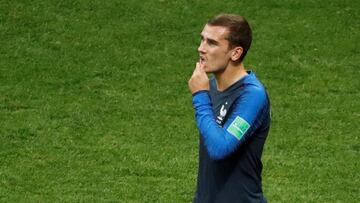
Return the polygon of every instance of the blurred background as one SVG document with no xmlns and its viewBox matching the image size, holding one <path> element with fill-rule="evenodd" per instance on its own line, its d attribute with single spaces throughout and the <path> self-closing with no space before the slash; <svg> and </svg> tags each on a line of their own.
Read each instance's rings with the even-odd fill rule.
<svg viewBox="0 0 360 203">
<path fill-rule="evenodd" d="M 136 0 L 122 1 L 108 0 L 50 1 L 0 0 L 0 202 L 191 202 L 196 184 L 198 157 L 198 132 L 195 125 L 191 99 L 187 84 L 198 58 L 197 50 L 200 40 L 199 34 L 208 19 L 220 13 L 233 13 L 245 16 L 253 28 L 253 43 L 245 61 L 246 68 L 254 71 L 267 88 L 272 103 L 272 127 L 263 154 L 263 190 L 269 202 L 360 202 L 360 166 L 359 159 L 360 139 L 360 81 L 359 59 L 360 29 L 360 1 L 340 0 L 327 1 L 313 0 L 224 1 L 158 0 L 144 1 Z"/>
</svg>

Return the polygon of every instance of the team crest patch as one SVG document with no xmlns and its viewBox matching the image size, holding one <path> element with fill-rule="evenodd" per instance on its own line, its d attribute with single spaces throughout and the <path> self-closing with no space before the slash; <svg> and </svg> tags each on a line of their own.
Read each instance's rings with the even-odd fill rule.
<svg viewBox="0 0 360 203">
<path fill-rule="evenodd" d="M 237 116 L 227 129 L 228 132 L 234 136 L 235 136 L 239 141 L 242 137 L 250 127 L 250 125 L 247 121 L 242 118 L 238 116 Z"/>
</svg>

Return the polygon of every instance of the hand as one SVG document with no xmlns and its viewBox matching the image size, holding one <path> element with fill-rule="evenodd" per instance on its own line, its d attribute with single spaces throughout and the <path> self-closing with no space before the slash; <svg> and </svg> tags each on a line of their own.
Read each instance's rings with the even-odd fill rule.
<svg viewBox="0 0 360 203">
<path fill-rule="evenodd" d="M 207 75 L 204 69 L 204 64 L 197 62 L 196 65 L 196 67 L 189 81 L 188 82 L 189 88 L 192 94 L 202 90 L 209 90 L 209 80 Z"/>
</svg>

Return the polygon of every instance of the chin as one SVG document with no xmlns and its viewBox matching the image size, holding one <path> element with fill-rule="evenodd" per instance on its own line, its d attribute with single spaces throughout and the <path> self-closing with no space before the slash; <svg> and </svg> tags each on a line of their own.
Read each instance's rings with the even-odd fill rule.
<svg viewBox="0 0 360 203">
<path fill-rule="evenodd" d="M 220 74 L 224 72 L 225 70 L 225 68 L 219 68 L 212 70 L 211 73 L 216 74 Z"/>
<path fill-rule="evenodd" d="M 203 68 L 205 72 L 208 72 L 206 73 L 211 72 L 212 68 L 213 67 L 210 67 L 206 64 L 204 64 Z"/>
<path fill-rule="evenodd" d="M 206 67 L 204 67 L 204 71 L 207 73 L 211 73 L 214 72 L 210 69 L 212 68 Z"/>
</svg>

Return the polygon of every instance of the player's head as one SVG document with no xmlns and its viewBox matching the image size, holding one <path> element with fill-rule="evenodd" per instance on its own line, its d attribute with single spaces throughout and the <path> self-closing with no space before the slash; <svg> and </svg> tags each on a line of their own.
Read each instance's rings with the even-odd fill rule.
<svg viewBox="0 0 360 203">
<path fill-rule="evenodd" d="M 249 25 L 245 19 L 241 16 L 226 14 L 222 14 L 224 15 L 219 15 L 209 20 L 200 34 L 201 38 L 201 42 L 199 46 L 198 51 L 200 55 L 200 63 L 204 65 L 204 71 L 209 72 L 215 73 L 224 71 L 229 64 L 230 63 L 236 64 L 240 64 L 243 60 L 246 54 L 250 47 L 252 38 L 251 30 Z"/>
<path fill-rule="evenodd" d="M 217 16 L 216 16 L 208 21 L 207 24 L 211 26 L 219 26 L 224 27 L 228 30 L 228 34 L 226 38 L 229 42 L 229 49 L 231 49 L 235 47 L 242 47 L 243 50 L 241 56 L 236 62 L 239 63 L 243 60 L 247 53 L 250 48 L 252 40 L 252 31 L 250 26 L 247 21 L 244 17 L 238 15 L 228 14 L 221 14 Z"/>
</svg>

